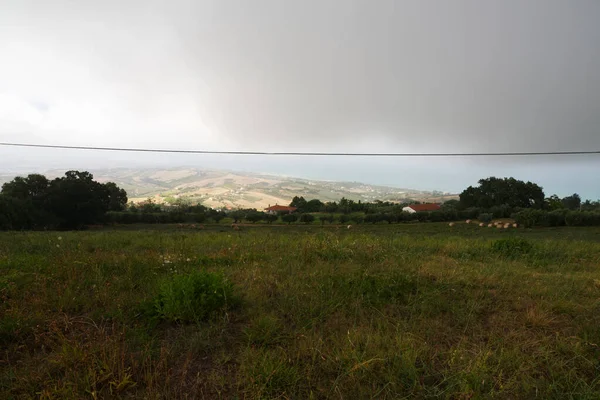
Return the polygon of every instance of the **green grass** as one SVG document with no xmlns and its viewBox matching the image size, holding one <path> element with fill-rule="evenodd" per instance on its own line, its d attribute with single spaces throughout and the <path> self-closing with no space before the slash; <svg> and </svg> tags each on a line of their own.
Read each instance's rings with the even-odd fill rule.
<svg viewBox="0 0 600 400">
<path fill-rule="evenodd" d="M 0 399 L 160 398 L 253 399 L 363 399 L 433 398 L 452 399 L 596 399 L 600 398 L 600 228 L 500 230 L 463 224 L 409 224 L 405 225 L 313 226 L 243 226 L 239 232 L 225 225 L 207 226 L 201 231 L 173 226 L 131 226 L 121 230 L 56 233 L 0 233 Z"/>
</svg>

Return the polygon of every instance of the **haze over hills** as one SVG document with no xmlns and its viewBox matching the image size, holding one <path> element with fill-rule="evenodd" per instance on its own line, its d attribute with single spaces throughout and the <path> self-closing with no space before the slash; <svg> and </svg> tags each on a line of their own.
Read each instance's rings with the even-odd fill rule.
<svg viewBox="0 0 600 400">
<path fill-rule="evenodd" d="M 422 191 L 411 189 L 352 182 L 333 182 L 255 173 L 200 169 L 188 167 L 166 169 L 144 169 L 126 168 L 91 170 L 96 180 L 103 182 L 112 181 L 126 190 L 131 201 L 138 202 L 151 198 L 158 203 L 169 202 L 181 197 L 214 208 L 252 208 L 261 209 L 273 204 L 288 204 L 294 196 L 303 196 L 307 199 L 317 198 L 323 201 L 338 201 L 343 197 L 357 201 L 372 201 L 376 200 L 402 202 L 409 199 L 421 201 L 443 201 L 457 197 L 449 193 Z M 52 170 L 44 174 L 50 178 L 63 175 L 64 171 Z M 14 176 L 0 176 L 0 182 L 11 180 Z"/>
</svg>

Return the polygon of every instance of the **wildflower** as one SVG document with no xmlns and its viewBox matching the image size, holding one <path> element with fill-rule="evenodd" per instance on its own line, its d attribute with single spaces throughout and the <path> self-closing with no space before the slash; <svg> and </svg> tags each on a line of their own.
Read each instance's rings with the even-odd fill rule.
<svg viewBox="0 0 600 400">
<path fill-rule="evenodd" d="M 62 236 L 59 236 L 58 239 L 60 242 L 62 240 Z"/>
<path fill-rule="evenodd" d="M 55 246 L 58 248 L 60 248 L 60 245 L 58 244 Z"/>
<path fill-rule="evenodd" d="M 189 262 L 192 260 L 189 258 L 188 257 L 186 261 Z"/>
</svg>

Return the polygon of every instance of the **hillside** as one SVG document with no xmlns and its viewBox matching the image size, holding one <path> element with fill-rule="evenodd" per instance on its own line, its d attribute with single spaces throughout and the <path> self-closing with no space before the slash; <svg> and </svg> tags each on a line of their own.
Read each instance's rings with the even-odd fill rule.
<svg viewBox="0 0 600 400">
<path fill-rule="evenodd" d="M 178 198 L 186 198 L 210 207 L 221 208 L 255 208 L 259 209 L 275 204 L 288 204 L 294 196 L 303 196 L 308 199 L 317 198 L 323 201 L 337 201 L 343 197 L 357 201 L 402 201 L 409 199 L 424 201 L 442 201 L 457 197 L 452 195 L 438 192 L 430 192 L 352 182 L 334 182 L 241 172 L 210 170 L 201 170 L 193 168 L 155 169 L 119 169 L 91 170 L 97 180 L 102 182 L 113 181 L 128 192 L 130 200 L 136 202 L 143 201 L 150 197 L 160 203 Z M 64 171 L 47 171 L 46 176 L 51 177 L 62 175 Z M 12 176 L 0 176 L 0 181 L 12 180 Z"/>
</svg>

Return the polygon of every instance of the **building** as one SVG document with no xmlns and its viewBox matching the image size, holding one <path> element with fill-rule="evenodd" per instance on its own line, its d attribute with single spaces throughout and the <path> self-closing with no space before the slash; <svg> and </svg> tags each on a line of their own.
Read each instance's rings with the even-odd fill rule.
<svg viewBox="0 0 600 400">
<path fill-rule="evenodd" d="M 290 213 L 296 212 L 297 208 L 295 207 L 284 206 L 278 205 L 276 203 L 276 205 L 265 208 L 265 212 L 268 214 Z"/>
<path fill-rule="evenodd" d="M 428 203 L 430 204 L 415 204 L 402 208 L 403 212 L 414 213 L 419 212 L 432 211 L 436 211 L 441 209 L 440 205 L 438 204 Z"/>
</svg>

